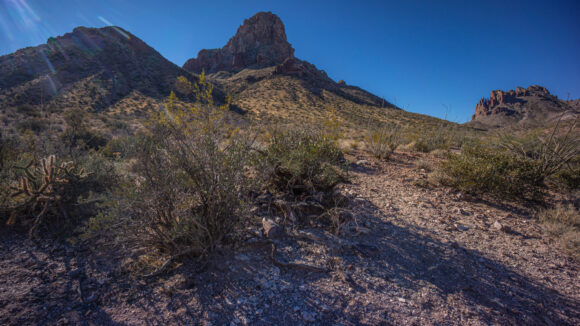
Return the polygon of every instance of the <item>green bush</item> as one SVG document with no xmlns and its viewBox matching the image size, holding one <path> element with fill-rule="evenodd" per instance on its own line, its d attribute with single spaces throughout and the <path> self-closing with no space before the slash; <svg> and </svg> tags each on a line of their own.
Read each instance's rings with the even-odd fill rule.
<svg viewBox="0 0 580 326">
<path fill-rule="evenodd" d="M 518 157 L 507 151 L 494 147 L 480 145 L 464 146 L 461 154 L 450 154 L 447 161 L 443 162 L 442 167 L 448 178 L 450 185 L 467 192 L 482 194 L 490 194 L 503 197 L 515 198 L 522 196 L 537 200 L 541 197 L 544 186 L 544 178 L 539 172 L 539 163 L 533 160 Z"/>
<path fill-rule="evenodd" d="M 342 153 L 332 140 L 315 133 L 302 130 L 297 131 L 277 131 L 272 134 L 265 152 L 265 160 L 267 164 L 267 179 L 274 188 L 281 191 L 288 191 L 294 194 L 306 192 L 313 193 L 319 191 L 332 191 L 336 185 L 346 180 L 343 170 L 344 166 L 344 159 Z"/>
<path fill-rule="evenodd" d="M 557 181 L 565 186 L 568 190 L 572 191 L 580 189 L 580 163 L 575 162 L 565 167 L 560 170 L 560 171 L 556 173 L 555 177 Z"/>
</svg>

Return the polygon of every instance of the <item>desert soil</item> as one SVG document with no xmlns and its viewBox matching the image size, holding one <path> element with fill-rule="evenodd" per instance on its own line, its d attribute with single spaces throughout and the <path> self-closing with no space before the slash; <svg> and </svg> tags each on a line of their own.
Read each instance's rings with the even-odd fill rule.
<svg viewBox="0 0 580 326">
<path fill-rule="evenodd" d="M 33 242 L 24 235 L 5 230 L 0 232 L 0 325 L 65 325 L 69 324 L 106 325 L 187 325 L 303 325 L 580 325 L 580 297 L 579 264 L 563 251 L 557 241 L 546 234 L 534 219 L 533 210 L 524 206 L 480 200 L 443 188 L 427 188 L 419 186 L 427 175 L 414 164 L 420 159 L 436 164 L 435 159 L 423 154 L 398 152 L 387 162 L 381 162 L 361 153 L 352 156 L 351 184 L 342 186 L 341 191 L 349 198 L 347 206 L 356 220 L 345 225 L 338 236 L 318 227 L 286 228 L 285 235 L 275 240 L 277 261 L 320 267 L 325 271 L 313 271 L 274 264 L 270 257 L 270 250 L 258 233 L 253 237 L 249 231 L 241 249 L 220 248 L 213 259 L 199 272 L 194 263 L 184 264 L 154 279 L 134 278 L 130 274 L 118 272 L 120 260 L 114 255 L 102 255 L 108 249 L 97 243 L 73 246 L 66 243 L 50 241 Z"/>
</svg>

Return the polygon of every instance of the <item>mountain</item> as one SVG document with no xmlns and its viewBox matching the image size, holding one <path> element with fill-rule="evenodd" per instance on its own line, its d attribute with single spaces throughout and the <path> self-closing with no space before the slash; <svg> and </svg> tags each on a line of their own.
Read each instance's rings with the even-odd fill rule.
<svg viewBox="0 0 580 326">
<path fill-rule="evenodd" d="M 245 20 L 234 35 L 222 49 L 201 50 L 196 58 L 189 59 L 184 65 L 184 69 L 193 73 L 206 72 L 210 80 L 232 95 L 233 103 L 249 113 L 252 117 L 287 121 L 310 120 L 318 116 L 330 107 L 340 111 L 346 120 L 359 119 L 368 119 L 371 110 L 375 113 L 396 114 L 392 111 L 401 111 L 394 105 L 377 96 L 355 86 L 347 85 L 344 81 L 334 82 L 326 73 L 307 61 L 294 57 L 294 49 L 287 39 L 284 25 L 278 16 L 270 12 L 260 12 L 250 18 Z"/>
<path fill-rule="evenodd" d="M 93 28 L 77 27 L 72 32 L 56 38 L 50 38 L 46 44 L 19 50 L 14 53 L 0 57 L 0 104 L 4 107 L 18 107 L 24 105 L 44 105 L 59 110 L 71 107 L 81 107 L 91 110 L 99 111 L 108 108 L 129 95 L 140 98 L 162 99 L 170 93 L 178 76 L 186 76 L 194 81 L 195 77 L 169 61 L 141 40 L 130 33 L 118 27 Z"/>
<path fill-rule="evenodd" d="M 330 114 L 335 114 L 345 128 L 360 137 L 367 125 L 389 121 L 418 126 L 425 122 L 435 128 L 441 124 L 441 120 L 431 117 L 407 112 L 371 93 L 341 80 L 337 82 L 313 64 L 295 57 L 294 49 L 287 39 L 284 25 L 278 16 L 269 12 L 260 12 L 245 21 L 222 49 L 201 50 L 197 57 L 186 61 L 182 68 L 170 62 L 140 39 L 119 27 L 92 28 L 78 27 L 70 33 L 48 40 L 46 44 L 22 49 L 8 55 L 0 56 L 0 124 L 11 134 L 27 129 L 37 132 L 44 130 L 64 130 L 63 113 L 70 109 L 79 108 L 94 113 L 90 118 L 92 127 L 110 129 L 112 133 L 127 132 L 118 126 L 130 125 L 132 131 L 138 129 L 147 111 L 156 109 L 174 88 L 182 101 L 192 100 L 190 95 L 180 93 L 176 83 L 177 77 L 183 76 L 193 82 L 203 70 L 214 85 L 214 95 L 219 102 L 227 93 L 231 95 L 233 112 L 245 113 L 234 118 L 263 123 L 277 122 L 286 123 L 322 123 L 328 120 Z"/>
<path fill-rule="evenodd" d="M 566 119 L 574 118 L 580 114 L 580 100 L 570 101 L 564 101 L 549 93 L 545 87 L 533 85 L 526 88 L 518 87 L 514 90 L 505 91 L 499 90 L 492 91 L 489 98 L 482 98 L 475 107 L 475 113 L 467 124 L 475 127 L 490 128 L 496 128 L 516 125 L 533 127 L 546 125 L 561 118 Z"/>
</svg>

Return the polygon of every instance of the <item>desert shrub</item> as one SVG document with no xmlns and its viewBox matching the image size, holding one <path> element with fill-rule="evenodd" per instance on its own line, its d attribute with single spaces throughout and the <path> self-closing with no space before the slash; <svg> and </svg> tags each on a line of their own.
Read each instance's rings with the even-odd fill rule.
<svg viewBox="0 0 580 326">
<path fill-rule="evenodd" d="M 46 119 L 36 118 L 30 118 L 23 120 L 16 123 L 16 128 L 21 132 L 28 130 L 38 133 L 44 131 L 48 129 L 48 122 Z"/>
<path fill-rule="evenodd" d="M 558 171 L 554 176 L 557 181 L 571 191 L 580 189 L 580 162 L 576 161 L 571 162 Z"/>
<path fill-rule="evenodd" d="M 398 126 L 393 125 L 389 126 L 384 126 L 377 128 L 371 128 L 368 133 L 367 140 L 367 144 L 372 154 L 376 157 L 380 159 L 388 159 L 395 150 L 400 144 L 400 139 L 399 130 Z"/>
<path fill-rule="evenodd" d="M 40 110 L 36 107 L 33 106 L 29 104 L 23 104 L 19 106 L 18 107 L 17 109 L 19 113 L 26 115 L 30 117 L 39 118 L 40 116 Z"/>
<path fill-rule="evenodd" d="M 118 119 L 110 119 L 105 122 L 106 126 L 114 130 L 123 130 L 127 131 L 130 130 L 130 127 L 128 123 L 122 120 Z"/>
<path fill-rule="evenodd" d="M 435 131 L 427 133 L 422 133 L 414 142 L 413 149 L 417 151 L 427 153 L 431 152 L 435 150 L 445 150 L 449 149 L 450 145 L 449 141 L 448 134 L 442 131 Z"/>
<path fill-rule="evenodd" d="M 86 112 L 81 109 L 75 109 L 68 111 L 65 115 L 65 121 L 67 125 L 67 128 L 61 136 L 62 143 L 70 149 L 78 148 L 83 149 L 97 149 L 107 144 L 108 139 L 103 135 L 101 133 L 91 129 L 86 122 Z"/>
<path fill-rule="evenodd" d="M 61 138 L 66 146 L 70 148 L 90 149 L 94 149 L 96 150 L 107 144 L 108 140 L 105 136 L 100 133 L 93 130 L 88 129 L 84 129 L 73 133 L 71 130 L 65 130 Z"/>
<path fill-rule="evenodd" d="M 433 168 L 432 164 L 428 161 L 423 159 L 420 159 L 415 162 L 415 166 L 417 170 L 423 170 L 427 172 L 431 172 L 433 169 Z"/>
<path fill-rule="evenodd" d="M 100 152 L 105 156 L 111 158 L 126 158 L 134 156 L 136 152 L 135 143 L 135 138 L 131 136 L 123 136 L 114 138 L 108 141 L 106 145 L 100 148 Z"/>
<path fill-rule="evenodd" d="M 16 145 L 13 139 L 6 137 L 0 130 L 0 223 L 4 223 L 9 214 L 8 203 L 10 199 L 11 191 L 10 186 L 10 182 L 13 178 L 13 170 L 14 160 L 16 156 Z"/>
<path fill-rule="evenodd" d="M 538 173 L 538 162 L 516 156 L 509 152 L 496 147 L 480 145 L 465 146 L 460 154 L 450 154 L 447 161 L 442 164 L 442 168 L 448 178 L 450 185 L 467 192 L 482 194 L 490 194 L 498 196 L 514 198 L 524 196 L 533 199 L 541 198 L 544 179 L 542 175 Z"/>
<path fill-rule="evenodd" d="M 437 158 L 442 159 L 446 158 L 448 154 L 448 151 L 443 149 L 436 149 L 429 153 L 434 157 Z"/>
<path fill-rule="evenodd" d="M 548 134 L 540 133 L 531 133 L 523 137 L 518 137 L 501 133 L 498 143 L 501 147 L 521 158 L 535 161 L 537 164 L 535 173 L 545 179 L 550 178 L 562 172 L 566 169 L 574 175 L 574 164 L 580 160 L 580 135 L 575 131 L 576 121 L 566 130 L 561 130 L 560 120 Z"/>
<path fill-rule="evenodd" d="M 176 107 L 176 96 L 172 93 L 164 106 L 164 110 L 153 114 L 149 122 L 147 132 L 139 136 L 137 140 L 133 172 L 124 182 L 122 190 L 106 205 L 110 208 L 89 222 L 87 229 L 91 232 L 97 232 L 114 224 L 119 228 L 121 239 L 133 248 L 142 250 L 143 254 L 169 256 L 168 262 L 187 256 L 200 257 L 206 256 L 231 233 L 237 223 L 245 214 L 245 199 L 247 180 L 244 171 L 248 155 L 249 140 L 227 122 L 228 104 L 220 106 L 215 105 L 212 98 L 212 88 L 202 73 L 198 83 L 190 85 L 196 98 L 195 105 Z"/>
<path fill-rule="evenodd" d="M 538 213 L 538 220 L 543 223 L 549 233 L 560 239 L 564 247 L 576 258 L 580 258 L 580 214 L 576 208 L 572 205 L 566 206 L 562 204 L 555 205 L 555 207 L 543 210 Z"/>
<path fill-rule="evenodd" d="M 304 130 L 292 130 L 290 131 L 274 131 L 265 150 L 266 176 L 270 185 L 281 191 L 288 191 L 294 194 L 304 192 L 330 191 L 337 185 L 346 179 L 341 168 L 344 164 L 344 159 L 342 153 L 331 139 L 317 133 Z"/>
<path fill-rule="evenodd" d="M 78 162 L 60 160 L 52 155 L 37 161 L 32 160 L 25 166 L 19 167 L 13 166 L 13 170 L 19 170 L 12 175 L 18 176 L 18 181 L 12 185 L 11 200 L 7 205 L 10 213 L 10 217 L 7 222 L 8 225 L 21 225 L 27 227 L 31 237 L 36 236 L 41 226 L 62 231 L 73 226 L 84 217 L 94 214 L 95 193 L 104 192 L 114 183 L 107 174 L 111 171 L 104 172 L 105 164 L 101 163 L 92 165 L 92 167 L 98 166 L 100 170 L 89 172 Z M 85 164 L 91 161 L 86 159 Z"/>
</svg>

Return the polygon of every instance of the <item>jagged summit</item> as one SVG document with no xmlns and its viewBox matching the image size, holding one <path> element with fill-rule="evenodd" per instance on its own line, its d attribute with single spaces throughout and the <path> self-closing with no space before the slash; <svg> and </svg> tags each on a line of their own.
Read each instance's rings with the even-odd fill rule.
<svg viewBox="0 0 580 326">
<path fill-rule="evenodd" d="M 220 71 L 238 71 L 250 67 L 260 68 L 282 64 L 286 59 L 294 57 L 294 50 L 291 45 L 287 40 L 284 25 L 278 16 L 270 12 L 260 12 L 248 19 L 238 28 L 237 32 L 222 49 L 201 50 L 197 58 L 191 59 L 184 64 L 183 68 L 191 72 L 200 73 L 204 68 L 207 73 L 212 73 Z"/>
<path fill-rule="evenodd" d="M 518 123 L 525 123 L 529 125 L 541 125 L 551 120 L 560 118 L 568 112 L 570 117 L 574 117 L 578 112 L 574 101 L 563 101 L 554 96 L 544 87 L 537 85 L 533 85 L 526 88 L 518 87 L 514 90 L 505 91 L 499 90 L 492 90 L 489 98 L 481 98 L 475 108 L 475 113 L 468 124 L 489 127 L 501 127 Z"/>
</svg>

